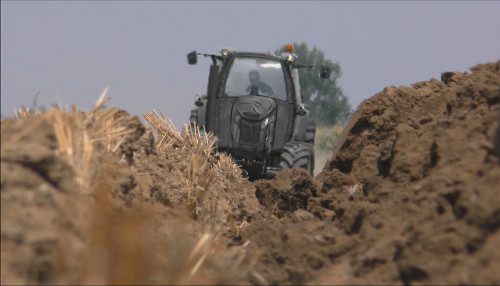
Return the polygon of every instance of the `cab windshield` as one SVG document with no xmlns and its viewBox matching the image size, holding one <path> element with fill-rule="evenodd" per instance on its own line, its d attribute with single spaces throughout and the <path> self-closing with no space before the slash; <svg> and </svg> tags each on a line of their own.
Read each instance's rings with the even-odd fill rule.
<svg viewBox="0 0 500 286">
<path fill-rule="evenodd" d="M 285 79 L 282 64 L 278 61 L 270 59 L 254 58 L 235 58 L 233 62 L 226 82 L 224 96 L 235 97 L 251 95 L 265 96 L 285 101 L 287 100 Z"/>
</svg>

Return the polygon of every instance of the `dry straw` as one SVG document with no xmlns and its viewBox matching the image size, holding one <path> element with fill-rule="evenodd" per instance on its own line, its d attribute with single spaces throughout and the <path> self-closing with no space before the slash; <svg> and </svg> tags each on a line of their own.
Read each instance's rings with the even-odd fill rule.
<svg viewBox="0 0 500 286">
<path fill-rule="evenodd" d="M 218 154 L 215 150 L 216 137 L 211 133 L 203 132 L 194 124 L 184 124 L 181 133 L 177 130 L 171 121 L 166 119 L 162 111 L 158 108 L 158 112 L 144 113 L 143 116 L 156 132 L 156 146 L 159 150 L 169 154 L 184 154 L 187 156 L 179 158 L 182 172 L 177 173 L 183 189 L 187 192 L 188 207 L 193 217 L 208 220 L 215 215 L 217 203 L 213 201 L 213 186 L 215 182 L 221 182 L 227 180 L 227 176 L 231 176 L 235 180 L 241 180 L 241 170 L 230 157 L 222 154 Z"/>
<path fill-rule="evenodd" d="M 189 276 L 195 275 L 208 258 L 214 256 L 218 242 L 221 238 L 221 230 L 224 224 L 234 229 L 234 233 L 239 234 L 240 229 L 249 223 L 245 221 L 237 224 L 233 219 L 218 219 L 218 201 L 217 197 L 226 196 L 221 187 L 230 181 L 239 183 L 243 181 L 242 172 L 230 156 L 216 152 L 215 147 L 216 139 L 212 133 L 201 131 L 195 123 L 185 124 L 179 133 L 171 121 L 166 119 L 162 112 L 159 108 L 158 111 L 142 114 L 156 132 L 155 137 L 156 147 L 165 154 L 178 160 L 179 170 L 175 175 L 182 184 L 181 189 L 187 193 L 187 206 L 191 216 L 201 221 L 205 227 L 203 233 L 187 259 L 185 269 L 189 269 Z M 242 249 L 233 249 L 234 255 L 232 265 L 234 271 L 241 274 L 249 271 L 255 262 L 256 256 L 247 254 L 246 244 Z"/>
<path fill-rule="evenodd" d="M 108 89 L 107 87 L 102 93 L 95 106 L 89 112 L 80 112 L 73 103 L 72 110 L 64 112 L 60 109 L 56 108 L 51 108 L 48 113 L 52 120 L 57 140 L 59 144 L 59 152 L 66 157 L 77 173 L 77 181 L 86 187 L 89 185 L 88 178 L 90 174 L 90 164 L 95 144 L 103 144 L 108 152 L 116 151 L 119 146 L 127 135 L 133 131 L 126 128 L 122 123 L 127 118 L 121 117 L 117 118 L 118 109 L 112 106 L 104 108 L 104 104 L 111 98 L 106 96 Z"/>
<path fill-rule="evenodd" d="M 68 161 L 73 167 L 76 174 L 76 181 L 81 185 L 83 190 L 88 190 L 92 155 L 96 144 L 102 144 L 108 152 L 112 152 L 116 151 L 127 135 L 133 131 L 124 126 L 123 122 L 127 118 L 115 116 L 120 110 L 112 106 L 104 108 L 104 104 L 111 98 L 106 96 L 108 88 L 105 88 L 95 105 L 89 112 L 80 112 L 74 103 L 69 111 L 69 107 L 52 107 L 43 113 L 39 108 L 31 112 L 26 107 L 19 110 L 14 110 L 15 117 L 20 120 L 38 117 L 48 116 L 52 122 L 59 148 L 58 149 L 59 154 L 66 157 Z M 29 131 L 25 129 L 18 137 Z M 31 128 L 36 128 L 38 124 L 33 124 Z"/>
</svg>

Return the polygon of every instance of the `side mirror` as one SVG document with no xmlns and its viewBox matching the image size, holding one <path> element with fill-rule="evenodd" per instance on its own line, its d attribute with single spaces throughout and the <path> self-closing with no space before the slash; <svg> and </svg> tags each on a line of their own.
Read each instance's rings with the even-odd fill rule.
<svg viewBox="0 0 500 286">
<path fill-rule="evenodd" d="M 196 51 L 194 51 L 190 53 L 187 56 L 188 62 L 190 65 L 194 65 L 197 64 L 197 55 Z"/>
<path fill-rule="evenodd" d="M 326 66 L 322 66 L 320 72 L 320 77 L 323 79 L 329 79 L 330 77 L 331 72 L 330 68 Z"/>
</svg>

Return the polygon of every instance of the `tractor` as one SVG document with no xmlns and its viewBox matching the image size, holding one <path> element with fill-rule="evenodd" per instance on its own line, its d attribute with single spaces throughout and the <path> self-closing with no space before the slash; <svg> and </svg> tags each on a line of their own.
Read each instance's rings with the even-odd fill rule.
<svg viewBox="0 0 500 286">
<path fill-rule="evenodd" d="M 218 151 L 232 156 L 237 164 L 241 166 L 251 180 L 263 178 L 273 178 L 281 168 L 303 167 L 312 177 L 314 166 L 314 152 L 315 124 L 311 118 L 310 113 L 301 102 L 298 68 L 320 68 L 319 77 L 326 79 L 330 77 L 331 70 L 326 66 L 319 67 L 296 64 L 297 56 L 293 52 L 293 46 L 289 43 L 280 57 L 262 53 L 242 52 L 227 48 L 222 49 L 219 54 L 205 54 L 194 51 L 187 55 L 188 63 L 192 65 L 197 64 L 199 55 L 212 58 L 206 95 L 197 95 L 195 101 L 196 108 L 191 111 L 190 122 L 205 132 L 213 132 L 217 139 L 216 144 Z"/>
</svg>

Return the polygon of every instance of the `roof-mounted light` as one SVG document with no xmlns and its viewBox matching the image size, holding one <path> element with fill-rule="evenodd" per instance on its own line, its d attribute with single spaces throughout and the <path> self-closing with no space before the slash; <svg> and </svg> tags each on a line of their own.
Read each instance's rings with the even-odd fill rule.
<svg viewBox="0 0 500 286">
<path fill-rule="evenodd" d="M 293 62 L 295 59 L 295 57 L 291 54 L 288 55 L 286 60 L 289 62 Z"/>
<path fill-rule="evenodd" d="M 221 55 L 225 57 L 227 57 L 229 55 L 230 51 L 227 49 L 222 49 L 220 52 Z"/>
<path fill-rule="evenodd" d="M 286 45 L 285 50 L 289 52 L 293 52 L 293 45 L 289 43 L 289 44 Z"/>
</svg>

